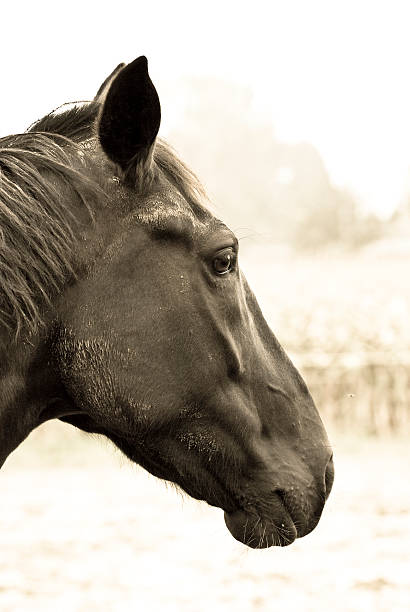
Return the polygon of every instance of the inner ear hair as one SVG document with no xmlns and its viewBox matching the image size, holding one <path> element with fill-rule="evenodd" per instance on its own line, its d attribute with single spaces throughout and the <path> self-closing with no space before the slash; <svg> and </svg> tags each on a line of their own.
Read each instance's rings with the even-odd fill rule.
<svg viewBox="0 0 410 612">
<path fill-rule="evenodd" d="M 148 192 L 149 192 L 158 175 L 158 169 L 154 161 L 155 141 L 148 149 L 146 154 L 142 155 L 140 151 L 135 157 L 131 159 L 127 168 L 123 169 L 118 165 L 118 175 L 126 185 L 136 190 L 138 194 L 143 195 Z"/>
</svg>

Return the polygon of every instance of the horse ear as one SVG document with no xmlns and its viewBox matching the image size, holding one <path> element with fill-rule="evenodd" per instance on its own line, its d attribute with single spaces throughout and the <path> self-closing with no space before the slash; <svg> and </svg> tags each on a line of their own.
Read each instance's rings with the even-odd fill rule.
<svg viewBox="0 0 410 612">
<path fill-rule="evenodd" d="M 112 82 L 106 95 L 100 116 L 98 126 L 99 139 L 103 149 L 109 158 L 118 165 L 127 174 L 134 168 L 144 166 L 151 161 L 153 145 L 159 129 L 161 114 L 159 99 L 148 73 L 148 65 L 146 57 L 141 56 L 120 70 Z"/>
<path fill-rule="evenodd" d="M 120 63 L 103 82 L 97 92 L 93 101 L 102 103 L 103 102 L 111 84 L 116 75 L 127 65 L 124 63 Z"/>
</svg>

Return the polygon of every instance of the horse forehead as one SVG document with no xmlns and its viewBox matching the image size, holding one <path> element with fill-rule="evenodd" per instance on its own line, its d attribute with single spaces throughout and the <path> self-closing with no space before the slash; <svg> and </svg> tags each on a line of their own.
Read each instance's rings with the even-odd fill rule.
<svg viewBox="0 0 410 612">
<path fill-rule="evenodd" d="M 166 236 L 184 239 L 190 241 L 197 237 L 201 236 L 218 223 L 217 219 L 204 207 L 199 204 L 191 206 L 181 194 L 169 187 L 145 197 L 144 202 L 140 202 L 137 208 L 132 214 L 132 218 L 139 224 L 154 233 Z M 197 209 L 200 214 L 195 214 Z"/>
</svg>

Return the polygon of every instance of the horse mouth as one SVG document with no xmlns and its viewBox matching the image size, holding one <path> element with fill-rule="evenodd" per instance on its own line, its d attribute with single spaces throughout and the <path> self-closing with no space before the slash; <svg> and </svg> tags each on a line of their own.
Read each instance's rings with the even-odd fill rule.
<svg viewBox="0 0 410 612">
<path fill-rule="evenodd" d="M 271 513 L 271 517 L 263 516 L 254 509 L 239 509 L 232 512 L 224 512 L 225 523 L 230 533 L 235 539 L 249 547 L 255 549 L 267 548 L 273 546 L 278 546 L 283 547 L 292 544 L 298 536 L 298 533 L 294 522 L 279 495 L 277 495 L 270 509 Z"/>
<path fill-rule="evenodd" d="M 176 484 L 191 497 L 223 510 L 225 523 L 230 533 L 236 540 L 253 549 L 261 549 L 276 546 L 284 547 L 292 544 L 295 540 L 308 534 L 316 526 L 321 513 L 312 516 L 312 520 L 307 523 L 296 500 L 292 499 L 285 490 L 277 489 L 261 495 L 256 495 L 254 490 L 249 491 L 246 485 L 243 490 L 235 490 L 228 488 L 223 480 L 209 468 L 201 470 L 202 479 L 193 486 L 194 478 L 164 459 L 161 455 L 146 455 L 136 458 L 133 452 L 128 455 L 139 463 L 153 475 Z"/>
<path fill-rule="evenodd" d="M 306 534 L 298 532 L 287 505 L 284 494 L 278 490 L 269 496 L 269 500 L 264 506 L 263 511 L 258 509 L 259 503 L 252 503 L 242 495 L 228 489 L 218 476 L 208 470 L 204 471 L 202 475 L 205 477 L 208 491 L 205 496 L 203 490 L 193 488 L 191 479 L 182 478 L 180 473 L 169 464 L 159 464 L 158 460 L 145 461 L 145 467 L 153 474 L 178 485 L 192 498 L 206 502 L 210 505 L 224 509 L 225 523 L 230 533 L 236 540 L 253 549 L 261 549 L 276 546 L 284 547 L 294 542 L 296 538 Z"/>
</svg>

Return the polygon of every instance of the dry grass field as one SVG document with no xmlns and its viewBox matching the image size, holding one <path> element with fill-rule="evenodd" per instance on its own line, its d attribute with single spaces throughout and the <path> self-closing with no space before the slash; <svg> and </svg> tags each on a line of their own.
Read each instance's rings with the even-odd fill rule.
<svg viewBox="0 0 410 612">
<path fill-rule="evenodd" d="M 275 611 L 408 612 L 410 601 L 410 488 L 403 472 L 410 463 L 410 451 L 407 441 L 332 436 L 335 448 L 336 474 L 335 486 L 318 527 L 314 532 L 285 549 L 249 550 L 235 541 L 226 530 L 221 511 L 193 501 L 123 461 L 103 442 L 89 439 L 63 425 L 49 424 L 36 432 L 10 459 L 1 475 L 1 496 L 0 521 L 2 528 L 0 564 L 0 611 L 5 612 L 91 612 L 125 612 L 139 610 L 146 612 Z"/>
<path fill-rule="evenodd" d="M 410 347 L 409 311 L 410 283 L 409 260 L 388 260 L 369 254 L 358 260 L 352 257 L 338 258 L 284 259 L 284 255 L 250 249 L 243 265 L 270 323 L 283 345 L 303 371 L 329 429 L 335 452 L 336 477 L 334 488 L 317 530 L 288 548 L 251 551 L 234 541 L 226 529 L 221 511 L 191 500 L 126 462 L 109 444 L 58 423 L 49 423 L 35 431 L 7 462 L 1 472 L 0 612 L 90 612 L 125 612 L 137 610 L 147 612 L 271 611 L 404 612 L 410 610 L 410 489 L 408 476 L 410 461 L 407 351 Z M 381 379 L 363 375 L 374 365 L 377 356 Z"/>
</svg>

